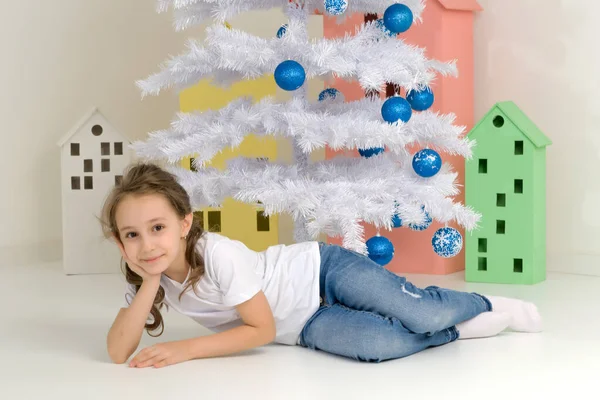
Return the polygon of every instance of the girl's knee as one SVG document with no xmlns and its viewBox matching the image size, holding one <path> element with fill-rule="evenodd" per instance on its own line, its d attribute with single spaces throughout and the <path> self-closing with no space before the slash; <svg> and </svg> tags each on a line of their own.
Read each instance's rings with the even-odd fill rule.
<svg viewBox="0 0 600 400">
<path fill-rule="evenodd" d="M 358 343 L 356 348 L 355 359 L 362 361 L 378 363 L 384 361 L 406 357 L 419 351 L 420 350 L 418 341 L 415 341 L 416 335 L 409 333 L 397 319 L 386 319 L 387 324 L 371 331 L 362 336 L 362 340 Z"/>
<path fill-rule="evenodd" d="M 366 345 L 358 349 L 354 358 L 364 362 L 378 363 L 390 360 L 404 358 L 417 352 L 415 346 L 411 346 L 411 341 L 400 338 L 395 338 L 391 340 L 387 336 Z"/>
<path fill-rule="evenodd" d="M 406 324 L 407 328 L 412 332 L 419 334 L 426 334 L 431 335 L 449 328 L 454 325 L 455 317 L 454 313 L 450 311 L 441 310 L 435 313 L 428 313 L 428 317 L 419 319 L 410 324 Z"/>
</svg>

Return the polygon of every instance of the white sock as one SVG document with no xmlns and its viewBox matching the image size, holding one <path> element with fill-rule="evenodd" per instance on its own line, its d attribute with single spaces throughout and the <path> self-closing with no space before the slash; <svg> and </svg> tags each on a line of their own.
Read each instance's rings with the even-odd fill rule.
<svg viewBox="0 0 600 400">
<path fill-rule="evenodd" d="M 469 320 L 463 322 L 456 325 L 456 327 L 459 332 L 459 339 L 485 338 L 497 335 L 508 327 L 511 321 L 511 316 L 509 313 L 501 312 L 484 312 Z"/>
<path fill-rule="evenodd" d="M 516 299 L 492 296 L 486 296 L 492 304 L 492 311 L 506 312 L 512 315 L 512 320 L 509 326 L 512 329 L 519 332 L 541 332 L 543 329 L 542 318 L 535 304 Z"/>
</svg>

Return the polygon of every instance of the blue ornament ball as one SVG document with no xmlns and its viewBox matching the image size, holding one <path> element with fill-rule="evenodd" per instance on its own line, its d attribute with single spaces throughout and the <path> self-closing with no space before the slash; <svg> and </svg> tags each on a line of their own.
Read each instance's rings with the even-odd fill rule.
<svg viewBox="0 0 600 400">
<path fill-rule="evenodd" d="M 402 220 L 398 214 L 396 213 L 392 218 L 392 224 L 394 228 L 399 228 L 403 226 L 403 224 Z M 398 202 L 395 202 L 395 206 L 398 207 Z"/>
<path fill-rule="evenodd" d="M 348 6 L 348 0 L 324 0 L 324 5 L 325 9 L 329 14 L 334 15 L 339 15 L 343 14 L 346 10 Z"/>
<path fill-rule="evenodd" d="M 376 26 L 384 33 L 391 37 L 398 35 L 386 28 L 383 18 L 379 18 L 381 19 L 376 20 Z"/>
<path fill-rule="evenodd" d="M 394 228 L 398 228 L 403 226 L 402 221 L 398 214 L 395 214 L 393 218 L 392 219 L 392 223 Z"/>
<path fill-rule="evenodd" d="M 388 30 L 396 34 L 404 32 L 408 30 L 411 26 L 413 22 L 413 14 L 410 8 L 403 4 L 396 3 L 388 7 L 384 13 L 383 19 L 385 25 Z"/>
<path fill-rule="evenodd" d="M 305 70 L 298 62 L 291 60 L 286 60 L 278 65 L 274 73 L 274 77 L 277 84 L 281 89 L 288 91 L 293 91 L 298 89 L 304 84 L 306 77 Z"/>
<path fill-rule="evenodd" d="M 426 212 L 424 206 L 421 207 L 424 213 L 424 219 L 423 223 L 419 224 L 411 223 L 409 224 L 409 228 L 415 231 L 423 231 L 429 228 L 433 221 L 429 214 Z"/>
<path fill-rule="evenodd" d="M 459 231 L 453 228 L 444 227 L 437 230 L 432 238 L 432 244 L 434 252 L 440 256 L 446 258 L 450 258 L 459 254 L 463 247 L 463 238 Z"/>
<path fill-rule="evenodd" d="M 429 149 L 423 149 L 416 153 L 413 158 L 412 165 L 413 169 L 418 175 L 422 177 L 427 178 L 431 177 L 437 174 L 440 170 L 442 165 L 442 161 L 440 155 L 436 151 Z"/>
<path fill-rule="evenodd" d="M 387 238 L 379 236 L 375 236 L 366 241 L 368 253 L 368 257 L 380 265 L 383 266 L 389 263 L 393 259 L 394 253 L 394 247 L 392 243 Z"/>
<path fill-rule="evenodd" d="M 318 99 L 320 102 L 327 101 L 344 102 L 344 96 L 338 89 L 332 88 L 327 88 L 320 92 Z"/>
<path fill-rule="evenodd" d="M 358 151 L 361 156 L 367 158 L 369 158 L 375 155 L 377 155 L 385 151 L 385 148 L 381 148 L 377 147 L 379 148 L 359 149 Z"/>
<path fill-rule="evenodd" d="M 427 88 L 421 91 L 414 90 L 410 90 L 406 98 L 413 110 L 418 111 L 423 111 L 429 109 L 432 105 L 434 101 L 434 95 L 430 88 Z"/>
<path fill-rule="evenodd" d="M 285 34 L 287 32 L 288 24 L 284 24 L 279 28 L 277 32 L 277 36 L 278 38 L 282 38 Z"/>
<path fill-rule="evenodd" d="M 399 96 L 391 97 L 385 101 L 382 107 L 381 113 L 384 120 L 389 123 L 395 123 L 398 121 L 408 122 L 412 115 L 412 109 L 410 105 L 407 100 Z"/>
</svg>

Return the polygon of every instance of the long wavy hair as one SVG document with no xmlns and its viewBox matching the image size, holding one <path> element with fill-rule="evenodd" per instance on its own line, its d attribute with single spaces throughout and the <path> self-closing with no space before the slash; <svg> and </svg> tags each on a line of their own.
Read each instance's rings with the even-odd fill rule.
<svg viewBox="0 0 600 400">
<path fill-rule="evenodd" d="M 116 222 L 116 210 L 121 201 L 128 196 L 160 195 L 167 199 L 172 208 L 181 219 L 192 212 L 189 196 L 185 190 L 177 181 L 175 176 L 156 165 L 145 163 L 140 163 L 128 167 L 120 183 L 116 184 L 107 197 L 102 210 L 101 222 L 104 236 L 109 239 L 121 240 Z M 188 281 L 178 299 L 190 288 L 194 289 L 205 270 L 204 259 L 196 250 L 196 244 L 204 232 L 194 216 L 186 241 L 185 258 L 191 269 Z M 145 328 L 150 336 L 159 337 L 164 332 L 164 322 L 160 311 L 164 305 L 165 292 L 162 286 L 158 290 L 151 309 L 152 321 L 146 323 Z M 128 283 L 134 285 L 136 294 L 142 284 L 142 278 L 131 269 L 125 261 L 121 258 L 121 268 Z M 151 334 L 160 328 L 160 332 L 155 335 Z"/>
</svg>

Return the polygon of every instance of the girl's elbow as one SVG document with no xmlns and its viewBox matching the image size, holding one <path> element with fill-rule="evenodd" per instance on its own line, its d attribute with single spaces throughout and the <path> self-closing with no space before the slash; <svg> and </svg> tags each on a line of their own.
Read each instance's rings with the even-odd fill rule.
<svg viewBox="0 0 600 400">
<path fill-rule="evenodd" d="M 122 364 L 126 362 L 131 354 L 124 350 L 119 348 L 113 344 L 108 343 L 107 346 L 107 351 L 110 359 L 113 363 L 118 364 Z"/>
<path fill-rule="evenodd" d="M 119 364 L 120 365 L 125 364 L 126 360 L 127 362 L 127 357 L 122 357 L 124 358 L 112 358 L 112 362 L 115 364 Z"/>
<path fill-rule="evenodd" d="M 266 335 L 267 337 L 266 339 L 268 344 L 272 342 L 276 339 L 277 334 L 276 330 L 276 326 L 273 324 L 268 330 Z"/>
<path fill-rule="evenodd" d="M 123 364 L 126 362 L 129 357 L 125 354 L 117 352 L 113 350 L 112 352 L 110 348 L 108 350 L 108 354 L 112 362 L 116 364 Z"/>
</svg>

